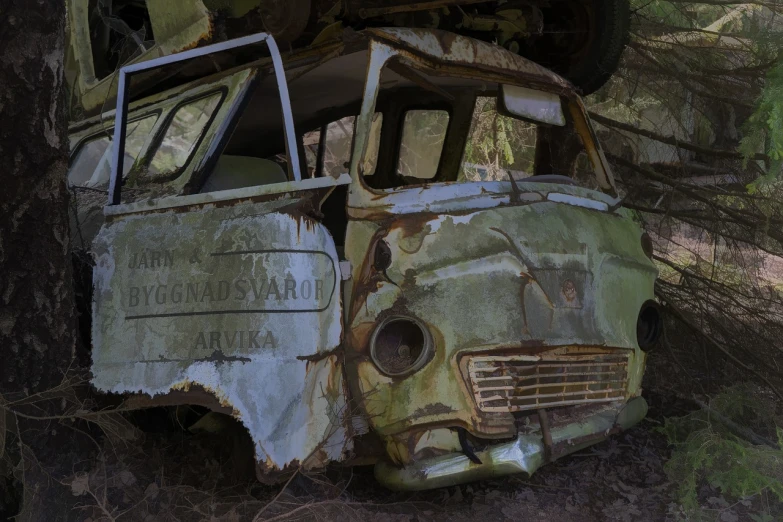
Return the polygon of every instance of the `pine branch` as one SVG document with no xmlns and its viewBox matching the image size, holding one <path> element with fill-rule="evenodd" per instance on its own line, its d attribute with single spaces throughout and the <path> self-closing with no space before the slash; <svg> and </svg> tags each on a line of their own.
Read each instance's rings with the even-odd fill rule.
<svg viewBox="0 0 783 522">
<path fill-rule="evenodd" d="M 693 398 L 697 405 L 711 416 L 718 420 L 721 424 L 725 425 L 732 433 L 741 438 L 756 445 L 763 445 L 768 446 L 774 449 L 780 449 L 777 444 L 757 434 L 751 430 L 740 425 L 715 410 L 705 403 L 694 396 Z"/>
<path fill-rule="evenodd" d="M 765 377 L 755 370 L 746 365 L 732 354 L 716 340 L 701 328 L 695 324 L 681 311 L 664 297 L 656 292 L 659 298 L 665 300 L 664 308 L 670 312 L 673 316 L 684 324 L 692 331 L 720 351 L 739 367 L 759 378 L 762 381 L 772 390 L 779 399 L 783 400 L 783 394 Z"/>
<path fill-rule="evenodd" d="M 680 140 L 673 136 L 666 136 L 609 118 L 593 112 L 589 112 L 590 118 L 600 124 L 636 134 L 667 144 L 686 150 L 715 157 L 739 160 L 746 159 L 742 153 L 734 151 L 704 147 Z M 758 160 L 769 163 L 770 159 L 766 154 L 757 153 L 747 159 Z"/>
</svg>

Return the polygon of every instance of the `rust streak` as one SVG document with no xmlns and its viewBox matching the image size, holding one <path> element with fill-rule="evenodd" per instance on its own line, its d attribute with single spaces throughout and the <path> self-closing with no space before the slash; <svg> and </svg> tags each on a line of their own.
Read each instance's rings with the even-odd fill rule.
<svg viewBox="0 0 783 522">
<path fill-rule="evenodd" d="M 342 353 L 342 346 L 338 346 L 328 351 L 320 352 L 312 355 L 302 356 L 296 356 L 296 360 L 311 362 L 317 362 Z"/>
</svg>

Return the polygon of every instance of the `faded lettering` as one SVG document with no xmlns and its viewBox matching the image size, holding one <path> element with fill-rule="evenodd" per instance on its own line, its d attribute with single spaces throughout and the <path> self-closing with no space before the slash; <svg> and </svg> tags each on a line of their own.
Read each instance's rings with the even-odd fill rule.
<svg viewBox="0 0 783 522">
<path fill-rule="evenodd" d="M 129 286 L 128 291 L 128 307 L 132 307 L 187 303 L 201 303 L 242 302 L 249 306 L 265 306 L 278 302 L 300 303 L 306 306 L 310 304 L 315 309 L 326 304 L 322 302 L 330 296 L 324 294 L 325 285 L 323 279 L 308 279 L 298 280 L 289 277 L 279 281 L 273 277 L 269 279 L 260 280 L 252 279 L 218 280 L 195 282 Z"/>
<path fill-rule="evenodd" d="M 172 252 L 167 250 L 150 250 L 146 249 L 139 252 L 134 252 L 129 259 L 128 268 L 133 269 L 142 269 L 166 267 L 174 267 L 174 257 Z"/>
<path fill-rule="evenodd" d="M 239 330 L 235 331 L 201 331 L 196 334 L 193 345 L 193 350 L 221 351 L 225 351 L 237 349 L 272 349 L 277 348 L 277 340 L 270 330 L 264 331 L 250 331 Z"/>
<path fill-rule="evenodd" d="M 198 302 L 199 298 L 199 283 L 187 283 L 186 303 L 194 302 Z"/>
<path fill-rule="evenodd" d="M 139 295 L 140 289 L 137 287 L 130 287 L 129 298 L 129 307 L 134 307 L 138 306 L 139 302 Z"/>
<path fill-rule="evenodd" d="M 149 303 L 149 299 L 152 294 L 155 288 L 154 284 L 150 286 L 145 286 L 141 287 L 143 291 L 144 295 L 144 298 L 145 306 L 149 306 L 150 302 Z"/>
<path fill-rule="evenodd" d="M 236 293 L 235 296 L 235 300 L 241 301 L 244 300 L 247 294 L 247 290 L 245 285 L 247 281 L 241 280 L 237 280 L 234 285 Z"/>
<path fill-rule="evenodd" d="M 182 284 L 176 283 L 171 286 L 171 302 L 177 304 L 182 301 Z"/>
<path fill-rule="evenodd" d="M 286 301 L 289 297 L 296 300 L 296 281 L 292 279 L 285 279 L 285 297 Z"/>
<path fill-rule="evenodd" d="M 266 295 L 266 299 L 269 300 L 272 295 L 272 292 L 274 292 L 275 299 L 279 300 L 280 298 L 280 293 L 278 289 L 277 283 L 275 278 L 272 278 L 269 285 L 268 286 L 268 290 Z"/>
<path fill-rule="evenodd" d="M 156 290 L 155 295 L 155 302 L 158 304 L 165 304 L 166 302 L 167 292 L 166 294 L 167 285 L 159 285 Z"/>
</svg>

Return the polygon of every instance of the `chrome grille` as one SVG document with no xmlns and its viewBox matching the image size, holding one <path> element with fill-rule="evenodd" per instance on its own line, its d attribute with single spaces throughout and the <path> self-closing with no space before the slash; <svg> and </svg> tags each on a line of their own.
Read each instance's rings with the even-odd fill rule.
<svg viewBox="0 0 783 522">
<path fill-rule="evenodd" d="M 549 407 L 607 402 L 625 398 L 628 358 L 627 354 L 607 354 L 603 355 L 577 356 L 478 356 L 470 357 L 467 367 L 472 388 L 479 410 L 486 412 L 512 412 Z"/>
</svg>

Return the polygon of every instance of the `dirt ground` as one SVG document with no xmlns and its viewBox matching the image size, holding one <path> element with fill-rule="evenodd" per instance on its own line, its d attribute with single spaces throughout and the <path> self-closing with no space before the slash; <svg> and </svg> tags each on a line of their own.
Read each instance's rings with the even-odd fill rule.
<svg viewBox="0 0 783 522">
<path fill-rule="evenodd" d="M 668 452 L 665 439 L 653 429 L 657 424 L 651 419 L 623 434 L 549 465 L 530 477 L 512 477 L 417 493 L 396 493 L 385 490 L 374 481 L 371 468 L 336 469 L 320 475 L 296 476 L 285 486 L 263 486 L 252 480 L 235 480 L 231 452 L 221 450 L 220 440 L 183 434 L 146 434 L 144 448 L 132 455 L 106 452 L 80 471 L 55 481 L 33 468 L 28 471 L 33 483 L 49 484 L 31 493 L 43 497 L 33 504 L 28 520 L 224 520 L 228 521 L 273 519 L 278 520 L 371 520 L 382 521 L 445 520 L 552 520 L 573 521 L 596 520 L 662 520 L 672 518 L 676 509 L 663 468 Z"/>
<path fill-rule="evenodd" d="M 666 417 L 683 415 L 697 407 L 685 398 L 694 390 L 720 386 L 711 373 L 686 360 L 686 352 L 663 351 L 651 358 L 645 381 L 645 396 L 650 406 L 648 417 L 637 426 L 606 441 L 545 466 L 531 477 L 517 476 L 418 493 L 397 493 L 382 489 L 374 480 L 371 467 L 336 468 L 317 475 L 296 475 L 285 485 L 265 486 L 256 481 L 246 459 L 237 459 L 236 447 L 219 435 L 197 434 L 170 429 L 170 419 L 145 418 L 145 435 L 132 440 L 122 435 L 123 424 L 114 425 L 111 437 L 96 428 L 78 424 L 54 429 L 57 439 L 28 440 L 24 472 L 28 509 L 19 520 L 74 521 L 133 521 L 358 520 L 388 521 L 463 520 L 651 521 L 688 519 L 676 500 L 676 485 L 669 482 L 664 467 L 672 452 L 664 436 L 658 429 Z M 719 491 L 705 484 L 699 492 L 703 520 L 768 522 L 783 519 L 783 511 L 767 496 L 728 501 Z M 5 502 L 7 515 L 14 502 Z"/>
</svg>

